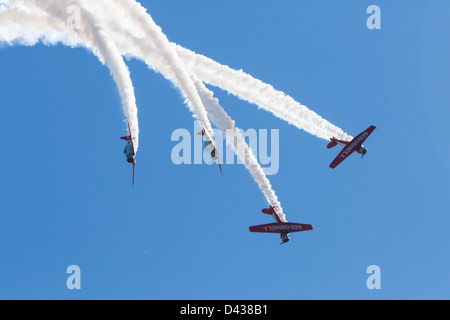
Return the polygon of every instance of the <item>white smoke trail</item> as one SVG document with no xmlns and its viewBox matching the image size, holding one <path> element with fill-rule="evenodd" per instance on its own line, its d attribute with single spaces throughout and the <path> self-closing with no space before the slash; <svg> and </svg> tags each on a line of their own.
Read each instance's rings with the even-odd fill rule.
<svg viewBox="0 0 450 320">
<path fill-rule="evenodd" d="M 271 187 L 269 182 L 262 169 L 257 162 L 251 150 L 246 143 L 239 131 L 234 126 L 234 121 L 228 117 L 226 113 L 218 103 L 218 100 L 213 97 L 213 95 L 193 73 L 191 76 L 195 82 L 196 89 L 208 111 L 212 120 L 213 120 L 222 132 L 226 133 L 229 128 L 235 132 L 236 141 L 228 142 L 236 151 L 239 157 L 244 162 L 265 195 L 270 205 L 281 207 L 274 192 Z M 142 59 L 146 61 L 149 66 L 151 66 L 151 61 L 155 61 L 160 62 L 158 66 L 152 66 L 166 75 L 166 77 L 173 80 L 173 75 L 169 74 L 172 70 L 165 65 L 158 57 L 158 52 L 153 49 L 150 45 L 151 41 L 147 41 L 148 47 L 140 47 Z M 136 39 L 132 34 L 128 34 L 126 38 L 134 39 L 134 46 L 139 48 L 139 44 L 143 43 L 142 39 Z M 279 214 L 283 221 L 285 217 L 281 210 Z M 58 25 L 60 32 L 65 30 L 62 26 Z M 31 20 L 27 17 L 26 21 L 29 25 Z M 41 22 L 41 26 L 45 26 L 45 22 Z M 142 54 L 146 52 L 153 54 Z M 36 30 L 35 26 L 32 27 Z M 85 41 L 84 45 L 87 45 Z M 16 18 L 14 19 L 18 22 Z"/>
<path fill-rule="evenodd" d="M 351 136 L 347 135 L 343 130 L 337 127 L 296 101 L 291 97 L 280 91 L 275 90 L 272 86 L 252 77 L 241 70 L 235 70 L 227 66 L 222 65 L 215 61 L 209 58 L 172 43 L 180 57 L 191 70 L 203 81 L 214 86 L 216 86 L 242 99 L 254 104 L 272 113 L 276 116 L 301 129 L 320 138 L 327 140 L 334 137 L 344 140 L 350 140 Z"/>
<path fill-rule="evenodd" d="M 219 63 L 209 58 L 182 47 L 174 43 L 169 43 L 176 50 L 176 54 L 167 47 L 167 39 L 143 7 L 133 0 L 114 0 L 124 12 L 115 12 L 125 18 L 125 12 L 129 13 L 128 18 L 117 19 L 118 29 L 110 28 L 110 33 L 117 30 L 115 38 L 120 38 L 124 30 L 132 29 L 134 34 L 143 37 L 149 36 L 149 32 L 157 28 L 157 34 L 165 39 L 153 44 L 154 49 L 161 50 L 161 44 L 164 44 L 164 51 L 174 62 L 181 71 L 177 72 L 182 75 L 184 82 L 179 85 L 185 87 L 184 92 L 191 92 L 193 89 L 184 70 L 180 66 L 178 56 L 186 67 L 204 82 L 220 88 L 244 100 L 254 104 L 295 126 L 311 134 L 328 141 L 332 136 L 342 140 L 351 140 L 352 137 L 339 128 L 284 93 L 240 70 L 235 70 Z M 133 54 L 132 47 L 125 46 L 124 51 Z M 126 22 L 135 21 L 139 15 L 139 25 Z M 192 101 L 198 101 L 195 93 L 191 93 Z M 123 4 L 126 4 L 129 10 L 123 10 Z M 202 112 L 199 116 L 204 119 Z M 201 106 L 195 110 L 199 112 Z M 180 79 L 174 79 L 177 83 Z M 111 17 L 116 18 L 116 14 Z M 127 38 L 122 40 L 127 42 Z"/>
<path fill-rule="evenodd" d="M 270 205 L 280 208 L 279 215 L 282 220 L 286 220 L 282 210 L 281 206 L 270 184 L 261 167 L 239 131 L 234 125 L 234 121 L 230 118 L 219 104 L 217 99 L 213 98 L 213 93 L 205 87 L 203 83 L 194 74 L 190 74 L 197 91 L 211 119 L 226 136 L 227 130 L 231 130 L 234 132 L 233 141 L 227 141 L 236 152 L 238 156 L 247 167 L 262 191 Z M 170 68 L 160 59 L 158 51 L 151 46 L 152 42 L 150 39 L 144 41 L 143 39 L 137 38 L 131 33 L 127 33 L 125 38 L 133 42 L 127 44 L 128 47 L 132 46 L 134 51 L 139 53 L 136 58 L 144 60 L 150 68 L 157 69 L 167 78 L 176 84 L 176 78 L 173 74 L 173 70 Z M 16 15 L 14 17 L 15 24 L 27 25 L 27 28 L 31 28 L 35 31 L 34 41 L 42 36 L 47 27 L 47 23 L 48 17 L 39 19 L 35 12 L 34 16 Z M 65 26 L 54 22 L 52 27 L 56 27 L 60 32 L 65 32 Z M 119 29 L 124 25 L 109 25 L 110 28 Z M 117 17 L 118 11 L 107 17 Z M 152 61 L 156 61 L 156 66 L 152 65 Z M 84 42 L 83 45 L 88 46 L 88 42 Z M 118 19 L 114 19 L 111 24 Z M 36 28 L 39 24 L 40 28 Z M 46 14 L 42 11 L 41 14 Z M 60 39 L 61 35 L 57 37 Z"/>
<path fill-rule="evenodd" d="M 234 122 L 220 105 L 218 99 L 214 98 L 213 94 L 198 78 L 192 71 L 189 75 L 195 86 L 196 91 L 200 98 L 204 106 L 211 121 L 215 123 L 224 136 L 228 137 L 227 132 L 232 131 L 232 135 L 233 141 L 226 141 L 232 148 L 245 165 L 262 191 L 270 205 L 279 208 L 277 213 L 283 221 L 286 221 L 281 205 L 270 183 L 252 151 L 247 144 L 239 129 L 236 128 Z M 123 30 L 126 36 L 121 38 L 127 43 L 121 47 L 136 58 L 144 61 L 149 68 L 159 71 L 164 77 L 177 85 L 177 79 L 173 69 L 168 67 L 160 58 L 159 48 L 155 42 L 153 42 L 151 37 L 136 37 L 135 34 L 142 34 L 142 30 L 135 30 L 131 25 L 125 26 L 120 21 L 130 21 L 133 17 L 133 12 L 128 12 L 131 16 L 123 16 L 122 19 L 117 19 L 126 11 L 120 6 L 116 6 L 108 5 L 109 14 L 105 15 L 105 21 L 102 21 L 108 26 L 110 30 Z"/>
<path fill-rule="evenodd" d="M 192 75 L 201 98 L 211 119 L 217 126 L 225 136 L 227 138 L 227 142 L 232 148 L 245 165 L 251 174 L 266 198 L 269 204 L 277 209 L 277 214 L 282 221 L 287 222 L 286 218 L 281 205 L 264 172 L 257 160 L 253 152 L 246 142 L 239 129 L 235 126 L 234 122 L 220 105 L 218 99 L 214 97 L 212 92 L 194 75 Z M 231 129 L 232 134 L 229 133 Z"/>
<path fill-rule="evenodd" d="M 27 46 L 33 46 L 40 42 L 46 45 L 55 45 L 61 43 L 70 47 L 84 47 L 84 42 L 67 33 L 68 31 L 65 24 L 53 22 L 50 28 L 49 23 L 49 18 L 46 13 L 34 9 L 18 6 L 12 8 L 0 6 L 0 42 L 8 44 L 8 46 L 20 45 Z M 4 4 L 4 0 L 0 0 L 0 4 Z"/>
<path fill-rule="evenodd" d="M 130 40 L 128 36 L 123 37 L 123 28 L 111 28 L 111 20 L 107 31 L 110 36 L 114 32 L 113 40 L 123 54 L 130 54 L 144 60 L 149 66 L 162 74 L 180 88 L 187 97 L 186 91 L 190 92 L 192 108 L 195 113 L 203 113 L 205 106 L 211 118 L 222 131 L 229 129 L 236 130 L 234 123 L 226 114 L 212 94 L 197 77 L 198 76 L 204 81 L 221 88 L 241 98 L 257 105 L 296 126 L 324 139 L 328 139 L 333 136 L 343 139 L 350 137 L 338 128 L 283 93 L 241 71 L 237 71 L 222 65 L 206 57 L 194 53 L 175 44 L 170 44 L 176 52 L 171 51 L 167 46 L 168 40 L 142 7 L 131 0 L 115 0 L 119 3 L 128 5 L 132 15 L 138 14 L 140 18 L 139 28 L 134 28 L 132 33 L 137 36 L 131 37 L 133 44 L 130 48 Z M 280 205 L 271 187 L 260 166 L 252 160 L 253 154 L 241 136 L 244 144 L 243 148 L 236 147 L 238 155 L 244 161 L 271 205 Z M 153 48 L 153 53 L 146 55 L 135 48 L 141 39 L 138 37 L 147 36 L 150 32 L 150 41 L 146 42 L 147 48 Z M 177 56 L 177 53 L 193 73 L 189 75 Z M 163 45 L 162 58 L 154 55 Z M 98 24 L 98 17 L 102 12 L 95 10 L 95 23 Z M 79 41 L 71 39 L 71 45 L 80 45 Z M 119 25 L 124 26 L 125 20 L 121 18 Z M 195 84 L 195 92 L 192 91 L 192 80 Z M 206 126 L 208 121 L 199 118 Z M 51 38 L 48 30 L 45 38 Z M 99 6 L 101 2 L 96 0 L 95 4 Z M 83 2 L 88 8 L 88 1 Z M 201 117 L 206 118 L 206 111 Z M 128 22 L 128 26 L 136 26 Z M 185 82 L 181 86 L 180 79 Z M 246 150 L 240 154 L 239 150 Z M 174 68 L 178 72 L 173 72 Z"/>
<path fill-rule="evenodd" d="M 186 101 L 193 112 L 203 124 L 211 137 L 214 134 L 204 106 L 200 98 L 193 82 L 181 59 L 178 56 L 175 50 L 159 26 L 156 25 L 151 16 L 144 7 L 134 0 L 113 0 L 112 2 L 115 3 L 132 16 L 134 23 L 144 31 L 146 36 L 150 38 L 158 49 L 159 54 L 163 58 L 173 71 L 173 74 L 176 79 L 175 84 L 179 86 L 183 95 L 185 95 Z M 109 1 L 104 1 L 106 7 L 113 4 Z"/>
<path fill-rule="evenodd" d="M 109 68 L 118 88 L 122 101 L 123 108 L 125 115 L 129 120 L 132 134 L 135 139 L 135 150 L 137 151 L 139 144 L 139 131 L 137 113 L 137 109 L 133 86 L 128 68 L 114 42 L 102 25 L 98 24 L 91 12 L 84 7 L 80 0 L 77 4 L 81 12 L 80 16 L 83 20 L 79 28 L 71 28 L 67 27 L 66 33 L 74 33 L 86 43 L 92 47 L 97 55 L 103 60 Z M 38 0 L 15 0 L 10 3 L 14 6 L 22 4 L 27 7 L 35 7 L 49 14 L 48 25 L 57 25 L 61 30 L 61 23 L 66 23 L 68 16 L 67 9 L 73 5 L 74 1 L 65 0 L 61 0 L 50 2 L 45 2 Z M 52 21 L 56 19 L 58 22 Z"/>
</svg>

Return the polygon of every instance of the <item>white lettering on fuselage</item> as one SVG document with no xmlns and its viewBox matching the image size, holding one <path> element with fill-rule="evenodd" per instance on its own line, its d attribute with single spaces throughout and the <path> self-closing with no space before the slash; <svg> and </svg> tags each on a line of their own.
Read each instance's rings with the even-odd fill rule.
<svg viewBox="0 0 450 320">
<path fill-rule="evenodd" d="M 354 151 L 355 147 L 356 147 L 361 144 L 360 143 L 360 142 L 365 140 L 369 134 L 367 133 L 369 132 L 364 132 L 361 136 L 350 144 L 344 151 L 341 155 L 341 156 L 339 157 L 344 158 Z"/>
<path fill-rule="evenodd" d="M 277 224 L 279 225 L 265 226 L 263 227 L 265 232 L 266 231 L 289 230 L 302 230 L 302 226 L 300 225 L 282 224 Z"/>
</svg>

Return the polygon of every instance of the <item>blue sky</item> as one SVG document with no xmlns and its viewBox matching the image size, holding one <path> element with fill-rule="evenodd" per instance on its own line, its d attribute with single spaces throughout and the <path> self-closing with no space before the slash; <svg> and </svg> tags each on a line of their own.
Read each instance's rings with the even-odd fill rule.
<svg viewBox="0 0 450 320">
<path fill-rule="evenodd" d="M 247 226 L 272 222 L 259 211 L 268 204 L 243 165 L 224 165 L 223 177 L 213 165 L 173 165 L 171 133 L 180 127 L 193 131 L 193 119 L 174 86 L 136 60 L 128 61 L 139 110 L 140 138 L 135 187 L 131 186 L 131 169 L 122 154 L 125 127 L 119 94 L 107 68 L 86 50 L 47 46 L 0 48 L 0 132 L 3 139 L 0 175 L 0 299 L 47 299 L 449 299 L 449 193 L 450 157 L 446 127 L 450 114 L 448 88 L 450 42 L 448 37 L 450 4 L 446 1 L 244 1 L 141 1 L 170 40 L 231 67 L 242 70 L 288 94 L 353 136 L 373 124 L 378 128 L 366 143 L 370 153 L 362 160 L 354 155 L 335 170 L 328 167 L 339 150 L 326 150 L 326 143 L 256 107 L 211 86 L 224 108 L 242 129 L 280 129 L 280 171 L 269 178 L 290 221 L 313 224 L 314 231 L 291 235 L 291 243 L 280 247 L 277 235 L 251 234 Z M 381 7 L 382 30 L 368 30 L 366 8 L 373 3 Z M 381 267 L 381 290 L 366 289 L 366 268 L 372 264 Z M 66 267 L 77 264 L 81 269 L 81 290 L 66 289 Z"/>
</svg>

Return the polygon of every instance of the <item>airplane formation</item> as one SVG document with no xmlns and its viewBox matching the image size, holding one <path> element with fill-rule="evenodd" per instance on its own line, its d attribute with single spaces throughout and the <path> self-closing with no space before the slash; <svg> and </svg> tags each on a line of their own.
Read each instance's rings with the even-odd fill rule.
<svg viewBox="0 0 450 320">
<path fill-rule="evenodd" d="M 299 223 L 285 222 L 281 220 L 277 212 L 277 207 L 272 207 L 262 210 L 263 214 L 272 215 L 275 222 L 273 223 L 248 227 L 250 232 L 259 233 L 272 233 L 279 234 L 282 241 L 281 244 L 284 244 L 290 241 L 290 233 L 313 230 L 312 225 Z M 339 140 L 333 137 L 328 144 L 326 148 L 331 149 L 338 145 L 344 149 L 340 152 L 332 162 L 329 167 L 334 169 L 352 154 L 355 152 L 363 156 L 367 154 L 367 149 L 362 145 L 365 141 L 373 132 L 377 127 L 371 126 L 350 141 Z M 132 183 L 134 186 L 136 161 L 136 154 L 135 150 L 129 122 L 128 121 L 127 136 L 120 137 L 120 139 L 127 141 L 124 151 L 127 162 L 133 164 L 133 172 Z M 220 162 L 219 154 L 215 145 L 214 140 L 202 124 L 203 129 L 196 134 L 203 136 L 205 148 L 213 161 L 217 160 L 218 162 L 221 174 L 223 175 L 222 168 Z"/>
</svg>

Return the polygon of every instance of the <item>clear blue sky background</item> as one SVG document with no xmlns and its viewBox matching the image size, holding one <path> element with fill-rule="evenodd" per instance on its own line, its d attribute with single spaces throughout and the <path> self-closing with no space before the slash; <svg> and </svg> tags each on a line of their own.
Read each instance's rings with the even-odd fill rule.
<svg viewBox="0 0 450 320">
<path fill-rule="evenodd" d="M 370 153 L 362 160 L 354 155 L 334 171 L 327 167 L 339 150 L 326 150 L 326 143 L 221 90 L 213 88 L 222 105 L 243 129 L 280 129 L 280 169 L 277 175 L 269 177 L 290 221 L 311 223 L 316 230 L 292 235 L 290 244 L 280 246 L 278 235 L 250 234 L 247 226 L 272 222 L 271 218 L 259 212 L 267 204 L 260 190 L 242 165 L 225 165 L 223 177 L 215 166 L 201 165 L 175 166 L 171 161 L 171 133 L 178 128 L 193 130 L 193 120 L 174 86 L 136 60 L 128 61 L 137 97 L 141 133 L 135 187 L 131 186 L 131 169 L 122 155 L 124 143 L 117 138 L 125 133 L 119 94 L 107 68 L 86 50 L 44 46 L 0 48 L 0 110 L 2 145 L 0 177 L 0 298 L 123 299 L 450 299 L 449 204 L 450 154 L 448 144 L 450 49 L 449 1 L 243 1 L 142 1 L 170 40 L 236 69 L 241 69 L 285 92 L 353 136 L 373 124 L 378 128 L 366 143 Z M 373 3 L 381 7 L 382 29 L 371 31 L 366 28 L 366 8 Z M 82 290 L 72 292 L 66 288 L 67 266 L 80 265 Z M 381 290 L 366 289 L 366 267 L 375 264 L 381 268 Z"/>
</svg>

